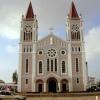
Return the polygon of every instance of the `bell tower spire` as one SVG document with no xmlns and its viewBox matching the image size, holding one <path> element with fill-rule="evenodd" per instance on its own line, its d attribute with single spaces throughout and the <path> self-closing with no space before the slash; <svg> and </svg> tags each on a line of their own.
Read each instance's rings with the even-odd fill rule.
<svg viewBox="0 0 100 100">
<path fill-rule="evenodd" d="M 30 1 L 27 11 L 27 12 L 24 17 L 24 14 L 22 17 L 21 25 L 20 36 L 19 51 L 20 49 L 19 54 L 19 67 L 18 82 L 18 91 L 21 92 L 25 91 L 26 92 L 33 92 L 35 91 L 35 87 L 33 79 L 35 78 L 35 71 L 34 73 L 36 65 L 35 62 L 36 64 L 36 47 L 38 39 L 38 22 L 36 16 L 33 11 L 32 4 Z M 25 77 L 27 78 L 24 78 Z"/>
<path fill-rule="evenodd" d="M 71 85 L 74 92 L 75 91 L 84 91 L 86 90 L 87 82 L 86 66 L 85 51 L 84 45 L 83 32 L 83 22 L 82 17 L 78 15 L 76 8 L 74 4 L 74 2 L 72 2 L 71 5 L 70 11 L 67 18 L 67 33 L 68 33 L 67 35 L 69 43 L 68 46 L 69 50 L 68 48 L 69 52 L 68 57 L 68 64 L 70 70 L 71 68 L 72 74 L 69 76 L 72 77 L 72 80 L 74 84 Z"/>
<path fill-rule="evenodd" d="M 72 1 L 70 9 L 69 16 L 71 19 L 76 18 L 74 19 L 78 18 L 79 20 L 79 16 L 76 9 L 74 2 Z"/>
<path fill-rule="evenodd" d="M 32 5 L 31 1 L 28 7 L 26 15 L 26 19 L 34 18 L 34 14 L 32 6 Z"/>
<path fill-rule="evenodd" d="M 21 40 L 20 38 L 21 42 L 36 42 L 38 38 L 38 22 L 36 16 L 36 15 L 33 11 L 32 3 L 30 2 L 26 13 L 24 17 L 24 15 L 22 16 L 21 29 Z"/>
<path fill-rule="evenodd" d="M 75 41 L 83 41 L 83 32 L 82 28 L 83 30 L 82 25 L 82 21 L 83 23 L 81 16 L 79 16 L 75 6 L 74 2 L 72 2 L 71 5 L 69 13 L 67 18 L 68 24 L 67 22 L 68 26 L 67 24 L 68 30 L 68 40 Z"/>
</svg>

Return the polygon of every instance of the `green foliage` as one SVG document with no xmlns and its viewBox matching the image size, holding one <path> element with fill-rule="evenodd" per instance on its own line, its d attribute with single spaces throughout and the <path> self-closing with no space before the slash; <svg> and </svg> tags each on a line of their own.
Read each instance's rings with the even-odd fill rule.
<svg viewBox="0 0 100 100">
<path fill-rule="evenodd" d="M 97 87 L 100 87 L 100 81 L 97 85 Z"/>
<path fill-rule="evenodd" d="M 16 70 L 14 73 L 13 71 L 12 79 L 15 84 L 19 83 L 18 82 L 18 75 Z"/>
</svg>

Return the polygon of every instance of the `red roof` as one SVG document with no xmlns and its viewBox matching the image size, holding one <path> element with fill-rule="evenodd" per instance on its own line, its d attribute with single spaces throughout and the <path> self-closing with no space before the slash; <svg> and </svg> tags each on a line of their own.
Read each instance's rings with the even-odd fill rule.
<svg viewBox="0 0 100 100">
<path fill-rule="evenodd" d="M 31 2 L 30 2 L 26 15 L 26 19 L 33 18 L 34 18 L 34 15 L 32 6 Z"/>
<path fill-rule="evenodd" d="M 72 18 L 79 18 L 76 8 L 74 4 L 74 2 L 72 2 L 69 15 L 71 19 Z"/>
</svg>

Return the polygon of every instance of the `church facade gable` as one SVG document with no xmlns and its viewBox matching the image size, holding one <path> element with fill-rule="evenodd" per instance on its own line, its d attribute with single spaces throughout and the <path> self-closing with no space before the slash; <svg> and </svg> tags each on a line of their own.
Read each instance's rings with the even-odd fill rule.
<svg viewBox="0 0 100 100">
<path fill-rule="evenodd" d="M 45 37 L 39 40 L 38 39 L 38 22 L 35 14 L 34 14 L 31 2 L 30 3 L 27 12 L 26 16 L 22 16 L 21 29 L 20 37 L 19 50 L 19 64 L 18 83 L 18 92 L 62 92 L 81 91 L 85 91 L 87 86 L 87 72 L 85 56 L 84 41 L 83 34 L 82 17 L 78 15 L 77 11 L 73 2 L 72 2 L 70 11 L 67 17 L 67 38 L 68 39 L 64 40 L 56 36 L 52 33 Z"/>
<path fill-rule="evenodd" d="M 51 34 L 49 35 L 48 36 L 43 38 L 44 39 L 40 39 L 37 43 L 37 48 L 40 48 L 43 47 L 41 48 L 52 45 L 60 47 L 64 48 L 62 47 L 67 48 L 67 41 L 61 39 L 53 34 Z"/>
</svg>

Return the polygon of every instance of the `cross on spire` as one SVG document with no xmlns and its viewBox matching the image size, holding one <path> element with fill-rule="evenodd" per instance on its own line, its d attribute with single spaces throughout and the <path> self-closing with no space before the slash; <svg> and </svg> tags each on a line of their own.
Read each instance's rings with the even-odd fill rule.
<svg viewBox="0 0 100 100">
<path fill-rule="evenodd" d="M 50 27 L 49 31 L 50 29 L 50 33 L 53 33 L 54 29 L 53 27 Z"/>
</svg>

